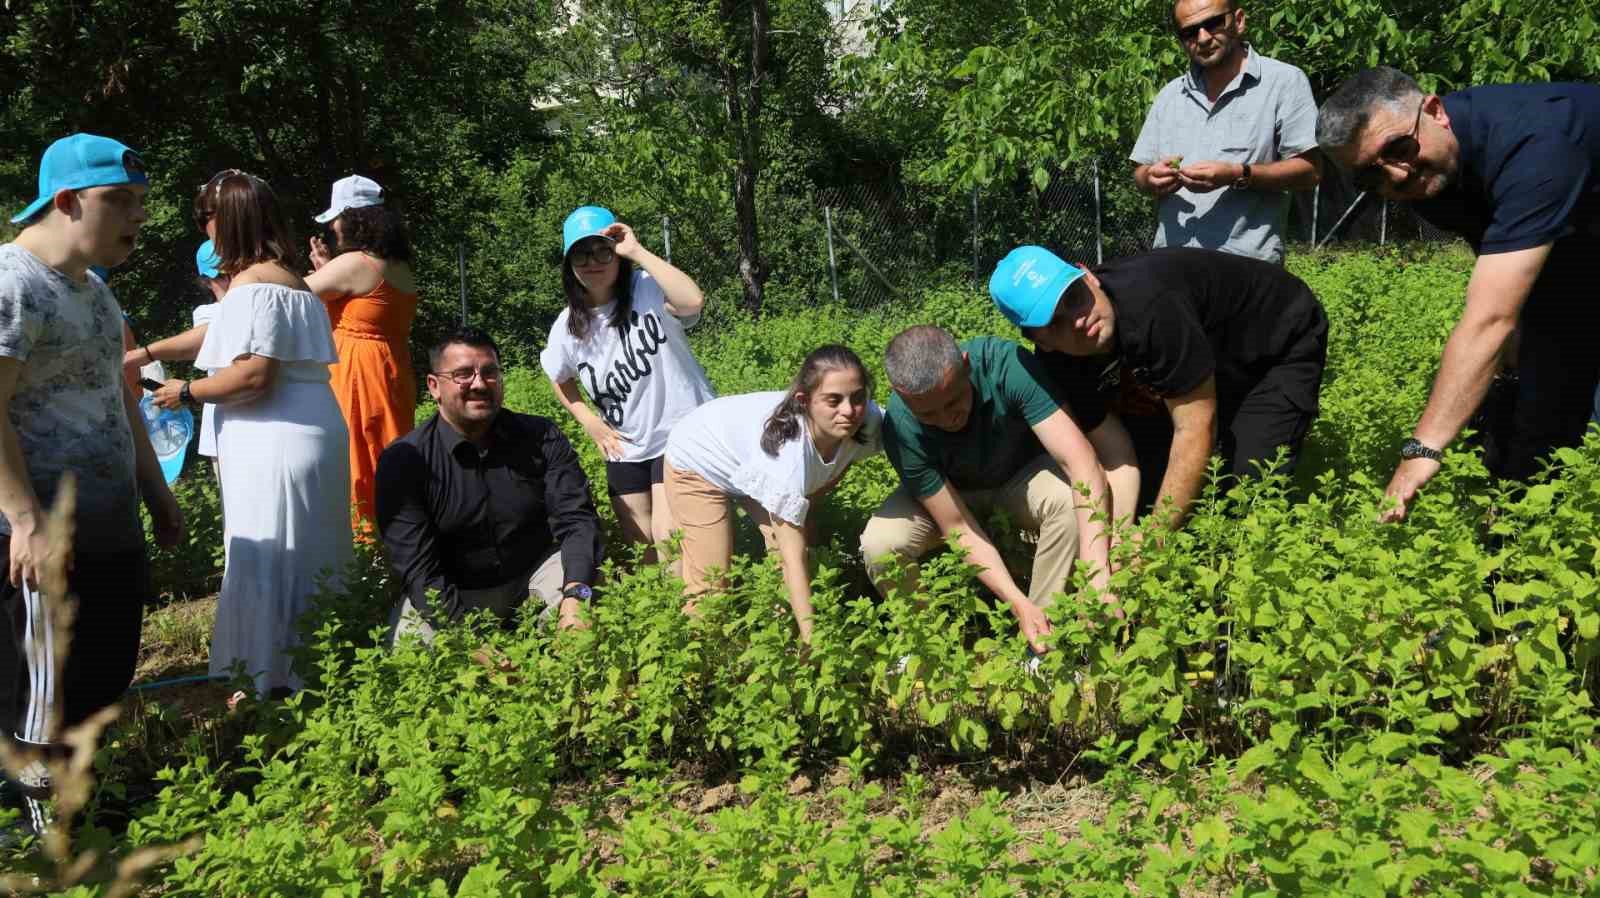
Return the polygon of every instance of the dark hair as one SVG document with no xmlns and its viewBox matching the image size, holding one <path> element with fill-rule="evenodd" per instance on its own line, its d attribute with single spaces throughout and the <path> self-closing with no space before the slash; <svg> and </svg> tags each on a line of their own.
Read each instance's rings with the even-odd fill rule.
<svg viewBox="0 0 1600 898">
<path fill-rule="evenodd" d="M 861 374 L 869 398 L 873 388 L 873 377 L 855 351 L 839 344 L 828 344 L 812 350 L 805 358 L 795 378 L 782 399 L 766 421 L 761 439 L 761 447 L 769 457 L 776 457 L 782 445 L 800 436 L 800 418 L 806 409 L 796 400 L 799 393 L 811 394 L 819 387 L 825 374 L 831 371 L 853 369 Z M 867 439 L 860 430 L 853 436 L 857 442 L 865 443 Z"/>
<path fill-rule="evenodd" d="M 462 326 L 446 335 L 429 349 L 429 362 L 430 370 L 437 370 L 443 353 L 448 347 L 458 344 L 480 349 L 487 349 L 493 352 L 497 361 L 500 356 L 497 344 L 488 333 L 476 327 Z"/>
<path fill-rule="evenodd" d="M 338 252 L 363 251 L 388 261 L 412 263 L 413 255 L 408 229 L 398 211 L 387 204 L 345 209 L 335 220 L 343 223 L 342 237 L 337 246 Z"/>
<path fill-rule="evenodd" d="M 576 339 L 582 341 L 589 337 L 594 317 L 593 311 L 585 302 L 586 292 L 573 269 L 570 251 L 562 260 L 562 281 L 568 308 L 567 330 Z M 630 261 L 617 256 L 618 270 L 613 292 L 617 305 L 611 319 L 611 325 L 620 330 L 628 326 L 632 304 L 632 293 L 633 267 Z"/>
<path fill-rule="evenodd" d="M 194 201 L 195 217 L 201 221 L 214 216 L 216 235 L 212 243 L 220 259 L 219 272 L 231 276 L 261 262 L 274 261 L 291 268 L 297 260 L 295 237 L 274 193 L 266 181 L 242 171 L 230 169 L 217 174 L 200 189 Z"/>
<path fill-rule="evenodd" d="M 1318 113 L 1316 136 L 1320 147 L 1344 147 L 1353 145 L 1370 120 L 1372 113 L 1379 108 L 1386 106 L 1396 110 L 1404 108 L 1408 114 L 1416 110 L 1409 105 L 1423 94 L 1416 81 L 1401 71 L 1387 66 L 1379 66 L 1360 71 L 1339 85 L 1323 103 Z"/>
</svg>

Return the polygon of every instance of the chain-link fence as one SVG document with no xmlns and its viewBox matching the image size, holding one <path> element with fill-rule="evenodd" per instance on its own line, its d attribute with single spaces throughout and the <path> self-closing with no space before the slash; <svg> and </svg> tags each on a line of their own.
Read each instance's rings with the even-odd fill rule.
<svg viewBox="0 0 1600 898">
<path fill-rule="evenodd" d="M 991 188 L 959 194 L 882 177 L 820 189 L 808 200 L 797 197 L 773 198 L 763 208 L 760 239 L 774 285 L 785 284 L 784 302 L 829 302 L 866 309 L 914 293 L 925 285 L 964 277 L 981 284 L 1005 252 L 1025 242 L 1047 246 L 1073 262 L 1092 264 L 1150 249 L 1156 228 L 1156 204 L 1132 185 L 1131 166 L 1121 160 L 1105 160 L 1054 173 L 1042 190 L 1030 181 L 1008 189 Z M 1328 246 L 1368 246 L 1417 241 L 1446 242 L 1457 238 L 1424 222 L 1407 206 L 1357 192 L 1335 174 L 1314 189 L 1292 195 L 1285 237 L 1290 255 Z M 705 287 L 736 284 L 737 240 L 719 229 L 683 228 L 663 215 L 659 222 L 640 223 L 641 237 L 659 228 L 659 245 L 670 260 L 675 251 Z"/>
<path fill-rule="evenodd" d="M 1154 202 L 1132 190 L 1130 166 L 1091 163 L 1073 172 L 1055 172 L 1044 189 L 974 190 L 960 202 L 944 192 L 892 184 L 861 183 L 817 192 L 827 252 L 829 291 L 834 299 L 858 307 L 870 306 L 912 290 L 931 272 L 961 271 L 980 283 L 1006 251 L 1024 242 L 1047 246 L 1071 260 L 1089 264 L 1149 249 L 1157 226 Z M 1331 245 L 1375 245 L 1413 241 L 1448 241 L 1456 238 L 1422 221 L 1408 206 L 1357 193 L 1335 177 L 1313 190 L 1298 193 L 1292 198 L 1286 237 L 1290 254 Z M 1128 184 L 1110 183 L 1111 178 L 1125 179 Z"/>
</svg>

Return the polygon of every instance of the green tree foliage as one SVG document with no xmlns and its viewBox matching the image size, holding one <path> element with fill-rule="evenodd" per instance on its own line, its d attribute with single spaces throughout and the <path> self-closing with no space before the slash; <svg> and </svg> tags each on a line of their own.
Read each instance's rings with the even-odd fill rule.
<svg viewBox="0 0 1600 898">
<path fill-rule="evenodd" d="M 918 176 L 938 183 L 965 186 L 990 183 L 1021 173 L 1043 189 L 1051 164 L 1079 163 L 1095 153 L 1127 154 L 1155 91 L 1188 63 L 1171 32 L 1171 4 L 1165 0 L 1132 2 L 1036 0 L 1019 4 L 984 0 L 906 0 L 891 4 L 877 21 L 877 53 L 852 65 L 852 80 L 868 110 L 885 120 L 904 115 L 900 132 L 917 148 Z M 1260 51 L 1306 70 L 1319 97 L 1359 68 L 1385 63 L 1410 72 L 1430 91 L 1517 80 L 1591 80 L 1600 70 L 1595 0 L 1572 5 L 1534 0 L 1474 0 L 1454 5 L 1412 0 L 1293 0 L 1270 4 L 1246 3 L 1249 39 Z"/>
</svg>

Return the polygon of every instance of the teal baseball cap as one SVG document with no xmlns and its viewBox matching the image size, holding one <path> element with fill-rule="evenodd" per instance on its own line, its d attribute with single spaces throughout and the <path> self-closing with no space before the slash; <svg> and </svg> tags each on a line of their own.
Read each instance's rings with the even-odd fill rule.
<svg viewBox="0 0 1600 898">
<path fill-rule="evenodd" d="M 989 292 L 1000 311 L 1010 322 L 1021 328 L 1043 327 L 1049 323 L 1061 297 L 1070 286 L 1084 275 L 1084 271 L 1066 262 L 1043 247 L 1028 245 L 1015 248 L 1002 259 L 989 279 Z"/>
<path fill-rule="evenodd" d="M 9 220 L 15 225 L 27 220 L 49 205 L 56 194 L 63 190 L 78 190 L 92 187 L 131 184 L 148 185 L 144 163 L 135 151 L 114 139 L 86 133 L 77 133 L 53 142 L 43 155 L 39 170 L 39 195 L 31 204 Z"/>
<path fill-rule="evenodd" d="M 567 255 L 575 243 L 592 236 L 604 236 L 601 232 L 617 221 L 616 217 L 610 210 L 596 206 L 581 206 L 568 215 L 563 224 L 563 257 Z"/>
<path fill-rule="evenodd" d="M 220 266 L 222 261 L 215 250 L 213 241 L 207 239 L 198 247 L 195 258 L 196 268 L 199 275 L 208 278 L 216 278 L 220 276 Z"/>
</svg>

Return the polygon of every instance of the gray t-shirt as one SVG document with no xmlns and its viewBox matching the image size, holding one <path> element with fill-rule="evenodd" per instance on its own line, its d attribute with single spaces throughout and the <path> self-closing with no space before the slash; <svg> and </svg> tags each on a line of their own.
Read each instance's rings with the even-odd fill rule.
<svg viewBox="0 0 1600 898">
<path fill-rule="evenodd" d="M 1151 164 L 1173 156 L 1183 156 L 1183 162 L 1218 161 L 1257 164 L 1284 160 L 1314 149 L 1317 110 L 1306 75 L 1298 68 L 1257 54 L 1249 47 L 1243 69 L 1212 104 L 1207 98 L 1203 78 L 1197 67 L 1168 83 L 1156 96 L 1130 157 L 1136 164 Z M 1282 264 L 1283 239 L 1290 199 L 1287 192 L 1224 188 L 1201 194 L 1182 188 L 1160 200 L 1154 246 L 1189 246 L 1220 250 Z"/>
<path fill-rule="evenodd" d="M 143 540 L 135 478 L 134 446 L 123 397 L 121 311 L 109 288 L 92 272 L 85 283 L 77 283 L 14 243 L 0 245 L 0 356 L 20 360 L 17 384 L 8 409 L 34 491 L 48 511 L 63 473 L 72 470 L 77 482 L 75 547 L 79 555 L 136 549 Z M 0 514 L 0 533 L 11 533 L 10 523 Z"/>
</svg>

